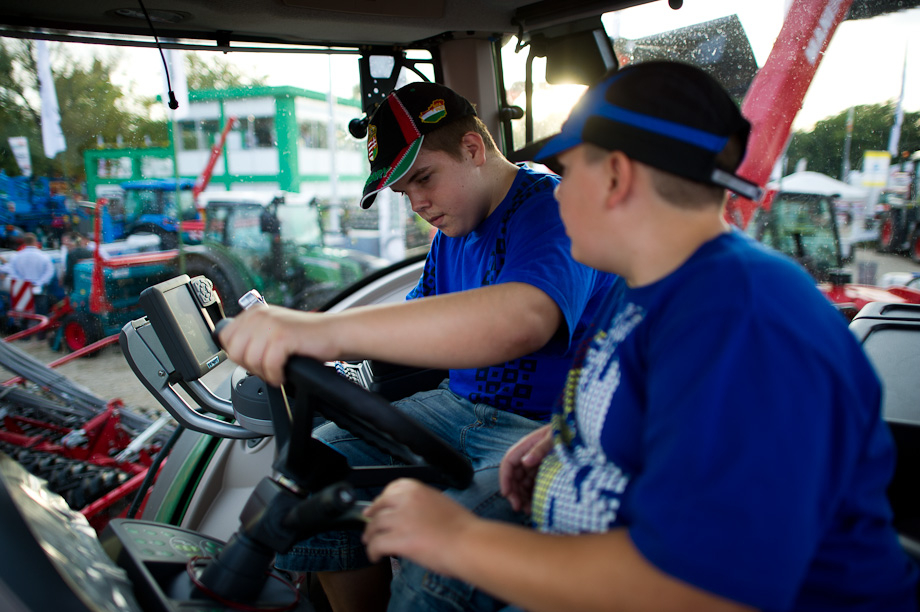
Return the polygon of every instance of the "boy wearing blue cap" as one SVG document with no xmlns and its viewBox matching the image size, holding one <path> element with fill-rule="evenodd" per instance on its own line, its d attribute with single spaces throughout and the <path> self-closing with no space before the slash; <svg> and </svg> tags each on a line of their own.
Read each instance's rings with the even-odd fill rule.
<svg viewBox="0 0 920 612">
<path fill-rule="evenodd" d="M 501 467 L 502 489 L 515 507 L 531 511 L 538 532 L 479 519 L 411 480 L 394 481 L 365 513 L 371 519 L 364 536 L 370 555 L 402 554 L 437 572 L 460 578 L 526 610 L 915 610 L 916 568 L 898 544 L 885 491 L 895 465 L 892 441 L 880 414 L 881 384 L 845 322 L 799 266 L 726 226 L 723 215 L 726 187 L 754 197 L 756 187 L 734 174 L 744 155 L 750 127 L 726 92 L 703 71 L 676 63 L 653 62 L 627 67 L 587 91 L 558 135 L 542 143 L 536 158 L 564 173 L 556 194 L 576 260 L 620 276 L 573 364 L 565 392 L 550 425 L 522 439 L 508 453 Z"/>
<path fill-rule="evenodd" d="M 231 358 L 274 385 L 282 382 L 283 365 L 290 355 L 301 354 L 324 360 L 368 358 L 414 366 L 449 369 L 449 377 L 438 389 L 419 393 L 394 405 L 442 437 L 470 459 L 475 472 L 473 485 L 464 491 L 451 490 L 447 493 L 482 516 L 521 523 L 524 519 L 500 494 L 497 472 L 504 453 L 516 440 L 547 423 L 555 400 L 563 388 L 573 355 L 611 284 L 611 276 L 574 261 L 553 195 L 559 177 L 517 166 L 503 157 L 470 102 L 448 88 L 434 83 L 411 83 L 388 95 L 369 121 L 367 147 L 371 170 L 360 205 L 369 207 L 380 190 L 389 187 L 408 196 L 414 210 L 437 229 L 421 280 L 404 303 L 326 314 L 296 312 L 274 307 L 247 309 L 220 336 Z M 370 566 L 358 531 L 320 534 L 276 559 L 282 570 L 317 572 L 335 611 L 385 608 L 388 583 L 389 563 Z M 393 581 L 389 610 L 489 609 L 498 605 L 491 597 L 455 580 L 439 577 L 407 561 Z M 344 454 L 352 465 L 388 464 L 392 459 L 330 422 L 313 434 Z"/>
</svg>

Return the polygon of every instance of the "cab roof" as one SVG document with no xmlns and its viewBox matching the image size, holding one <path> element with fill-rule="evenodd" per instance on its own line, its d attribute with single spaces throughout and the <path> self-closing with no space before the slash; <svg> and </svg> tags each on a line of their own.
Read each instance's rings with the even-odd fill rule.
<svg viewBox="0 0 920 612">
<path fill-rule="evenodd" d="M 650 0 L 538 0 L 388 0 L 384 1 L 352 0 L 159 0 L 146 5 L 157 34 L 162 37 L 206 40 L 221 44 L 242 43 L 277 43 L 299 45 L 363 45 L 386 44 L 408 45 L 447 35 L 454 36 L 516 33 L 522 28 L 544 27 L 643 3 Z M 151 31 L 138 0 L 31 0 L 27 2 L 5 2 L 0 7 L 0 25 L 13 30 L 47 29 L 150 37 Z"/>
</svg>

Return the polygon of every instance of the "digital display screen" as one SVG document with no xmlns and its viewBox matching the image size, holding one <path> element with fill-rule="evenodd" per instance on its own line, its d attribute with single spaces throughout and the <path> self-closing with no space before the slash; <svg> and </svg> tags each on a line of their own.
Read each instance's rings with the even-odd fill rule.
<svg viewBox="0 0 920 612">
<path fill-rule="evenodd" d="M 180 332 L 189 346 L 196 362 L 200 364 L 205 363 L 221 350 L 214 341 L 197 304 L 185 284 L 176 288 L 162 293 L 178 324 Z"/>
<path fill-rule="evenodd" d="M 212 329 L 211 319 L 216 313 L 206 312 L 195 298 L 195 294 L 194 283 L 205 279 L 190 279 L 186 274 L 147 288 L 141 293 L 140 302 L 156 334 L 174 367 L 171 382 L 176 382 L 178 376 L 187 381 L 198 380 L 226 359 L 226 354 L 217 344 L 211 335 Z"/>
</svg>

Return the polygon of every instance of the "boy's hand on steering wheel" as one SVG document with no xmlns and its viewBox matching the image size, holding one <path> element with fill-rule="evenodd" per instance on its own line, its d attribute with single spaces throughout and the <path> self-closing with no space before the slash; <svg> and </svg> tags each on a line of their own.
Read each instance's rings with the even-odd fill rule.
<svg viewBox="0 0 920 612">
<path fill-rule="evenodd" d="M 364 515 L 369 521 L 362 537 L 370 559 L 375 562 L 386 556 L 400 556 L 405 557 L 437 573 L 449 576 L 453 575 L 450 565 L 452 551 L 463 536 L 463 532 L 477 520 L 476 516 L 438 490 L 411 479 L 398 479 L 389 484 L 365 511 Z"/>
<path fill-rule="evenodd" d="M 324 361 L 335 359 L 336 355 L 330 327 L 324 323 L 331 319 L 315 313 L 309 313 L 271 306 L 258 305 L 240 312 L 220 333 L 218 338 L 231 360 L 271 385 L 278 386 L 284 383 L 284 366 L 292 355 L 301 355 Z"/>
<path fill-rule="evenodd" d="M 553 445 L 553 438 L 551 426 L 547 425 L 532 432 L 520 440 L 507 451 L 501 463 L 499 473 L 501 492 L 509 501 L 515 511 L 531 512 L 532 493 L 536 476 L 543 459 L 551 452 Z"/>
</svg>

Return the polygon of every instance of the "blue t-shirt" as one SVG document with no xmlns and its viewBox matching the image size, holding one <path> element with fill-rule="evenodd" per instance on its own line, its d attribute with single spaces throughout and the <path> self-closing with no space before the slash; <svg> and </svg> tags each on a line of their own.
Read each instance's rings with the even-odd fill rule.
<svg viewBox="0 0 920 612">
<path fill-rule="evenodd" d="M 453 392 L 476 403 L 483 403 L 534 419 L 547 420 L 564 384 L 574 353 L 612 282 L 612 275 L 597 271 L 572 260 L 569 243 L 552 193 L 560 178 L 521 167 L 508 193 L 498 207 L 470 233 L 462 237 L 449 237 L 439 232 L 435 237 L 420 282 L 407 298 L 446 294 L 500 283 L 521 282 L 541 289 L 554 300 L 561 310 L 567 330 L 538 351 L 509 362 L 485 368 L 450 370 L 450 387 Z"/>
<path fill-rule="evenodd" d="M 541 467 L 535 490 L 534 519 L 543 531 L 566 533 L 601 532 L 625 525 L 637 549 L 660 570 L 707 591 L 766 610 L 914 610 L 915 567 L 897 543 L 886 493 L 896 459 L 888 428 L 881 418 L 879 380 L 844 320 L 799 266 L 734 231 L 706 243 L 674 273 L 651 285 L 632 289 L 619 280 L 574 366 L 566 395 L 570 400 L 553 417 L 557 446 Z"/>
</svg>

